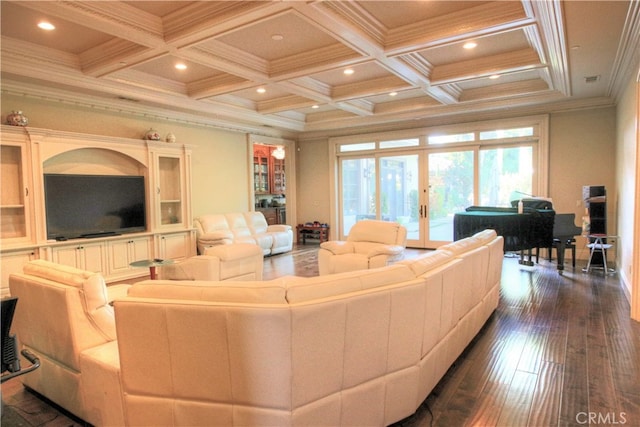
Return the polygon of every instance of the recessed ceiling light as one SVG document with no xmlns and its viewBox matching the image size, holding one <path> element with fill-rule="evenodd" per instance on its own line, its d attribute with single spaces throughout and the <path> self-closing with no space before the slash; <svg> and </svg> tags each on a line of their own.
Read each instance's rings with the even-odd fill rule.
<svg viewBox="0 0 640 427">
<path fill-rule="evenodd" d="M 393 97 L 397 95 L 397 92 L 393 91 L 395 92 L 391 92 L 390 91 L 389 96 L 392 96 Z"/>
<path fill-rule="evenodd" d="M 500 75 L 498 74 L 493 74 L 495 75 L 491 75 L 490 74 L 489 79 L 496 79 L 500 78 Z"/>
<path fill-rule="evenodd" d="M 260 87 L 259 89 L 258 87 L 256 91 L 259 93 L 261 93 L 261 94 L 266 92 L 266 89 L 264 87 Z"/>
<path fill-rule="evenodd" d="M 42 21 L 37 24 L 37 25 L 39 28 L 47 31 L 50 31 L 55 29 L 55 26 L 51 23 L 47 21 Z"/>
<path fill-rule="evenodd" d="M 187 69 L 187 65 L 183 63 L 176 63 L 175 66 L 176 69 L 181 70 L 185 70 Z"/>
<path fill-rule="evenodd" d="M 477 47 L 477 43 L 472 41 L 468 41 L 470 42 L 466 42 L 463 46 L 464 49 L 472 49 L 476 47 Z"/>
<path fill-rule="evenodd" d="M 276 41 L 280 41 L 284 39 L 284 36 L 280 34 L 273 34 L 271 37 L 272 40 Z"/>
<path fill-rule="evenodd" d="M 354 74 L 354 70 L 350 68 L 346 69 L 345 69 L 343 73 L 346 75 L 350 75 Z"/>
<path fill-rule="evenodd" d="M 319 107 L 319 105 L 315 104 L 317 105 L 314 105 L 310 108 L 314 109 L 318 109 Z"/>
</svg>

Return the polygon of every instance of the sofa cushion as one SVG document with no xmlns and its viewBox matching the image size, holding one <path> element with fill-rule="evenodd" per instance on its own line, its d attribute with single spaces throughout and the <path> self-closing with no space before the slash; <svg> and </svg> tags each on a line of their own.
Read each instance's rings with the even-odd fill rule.
<svg viewBox="0 0 640 427">
<path fill-rule="evenodd" d="M 457 255 L 474 249 L 491 242 L 497 235 L 496 231 L 491 229 L 487 229 L 477 233 L 472 236 L 441 246 L 439 249 L 451 252 L 452 254 Z"/>
<path fill-rule="evenodd" d="M 248 226 L 251 230 L 253 234 L 261 234 L 266 233 L 268 228 L 268 224 L 264 216 L 261 212 L 257 212 L 246 212 L 243 214 L 245 218 L 246 222 Z"/>
<path fill-rule="evenodd" d="M 196 219 L 196 224 L 200 227 L 202 232 L 207 233 L 218 231 L 229 231 L 230 228 L 224 215 L 220 214 L 213 214 L 209 215 L 202 215 Z"/>
<path fill-rule="evenodd" d="M 408 266 L 398 265 L 394 265 L 368 270 L 354 271 L 308 278 L 300 278 L 300 280 L 288 282 L 287 297 L 288 303 L 298 303 L 316 299 L 325 298 L 373 288 L 396 284 L 409 281 L 416 279 L 415 275 Z"/>
<path fill-rule="evenodd" d="M 396 264 L 408 266 L 416 276 L 420 276 L 431 270 L 432 270 L 452 260 L 453 256 L 450 251 L 436 250 L 414 259 L 400 261 Z"/>
<path fill-rule="evenodd" d="M 248 281 L 234 281 L 232 285 L 227 282 L 199 281 L 146 280 L 135 284 L 130 288 L 128 297 L 134 297 L 181 300 L 191 300 L 215 302 L 236 303 L 281 304 L 286 304 L 285 288 L 269 281 L 264 282 Z"/>
</svg>

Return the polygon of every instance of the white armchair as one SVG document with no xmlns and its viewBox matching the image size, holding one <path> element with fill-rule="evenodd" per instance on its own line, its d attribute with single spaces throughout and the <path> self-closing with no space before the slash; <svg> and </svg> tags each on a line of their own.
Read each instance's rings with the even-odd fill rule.
<svg viewBox="0 0 640 427">
<path fill-rule="evenodd" d="M 346 241 L 330 241 L 321 243 L 318 255 L 319 274 L 324 275 L 349 271 L 370 269 L 384 266 L 403 258 L 406 245 L 407 229 L 398 223 L 374 220 L 363 220 L 357 222 L 351 229 Z"/>
<path fill-rule="evenodd" d="M 249 243 L 233 243 L 205 248 L 204 255 L 198 255 L 177 263 L 162 266 L 159 270 L 159 278 L 165 280 L 203 280 L 212 281 L 235 280 L 262 280 L 263 266 L 263 251 L 258 245 Z"/>
</svg>

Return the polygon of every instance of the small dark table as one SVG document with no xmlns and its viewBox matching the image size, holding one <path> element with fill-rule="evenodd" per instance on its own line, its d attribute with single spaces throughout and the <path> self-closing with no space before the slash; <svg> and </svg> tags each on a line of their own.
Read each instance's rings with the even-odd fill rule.
<svg viewBox="0 0 640 427">
<path fill-rule="evenodd" d="M 129 266 L 136 267 L 148 267 L 150 271 L 150 276 L 151 280 L 156 280 L 156 267 L 172 264 L 175 262 L 171 259 L 150 259 L 148 260 L 142 260 L 131 262 Z"/>
<path fill-rule="evenodd" d="M 298 224 L 296 228 L 297 230 L 297 240 L 298 244 L 306 244 L 306 238 L 315 238 L 319 239 L 320 243 L 328 240 L 329 233 L 330 227 L 327 225 L 312 225 Z"/>
</svg>

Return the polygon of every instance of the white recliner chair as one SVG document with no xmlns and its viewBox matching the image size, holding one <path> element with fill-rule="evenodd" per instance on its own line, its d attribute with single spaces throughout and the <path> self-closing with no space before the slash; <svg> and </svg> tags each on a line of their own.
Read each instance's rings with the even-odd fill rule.
<svg viewBox="0 0 640 427">
<path fill-rule="evenodd" d="M 357 222 L 351 229 L 346 241 L 330 241 L 321 243 L 318 255 L 319 275 L 338 273 L 348 271 L 371 269 L 384 266 L 403 258 L 406 245 L 407 231 L 405 227 L 397 223 L 377 220 L 363 220 Z"/>
<path fill-rule="evenodd" d="M 263 266 L 263 252 L 259 245 L 248 243 L 233 243 L 205 248 L 204 254 L 192 257 L 177 263 L 162 266 L 159 270 L 159 278 L 163 280 L 195 280 L 214 281 L 237 280 L 262 280 Z"/>
</svg>

